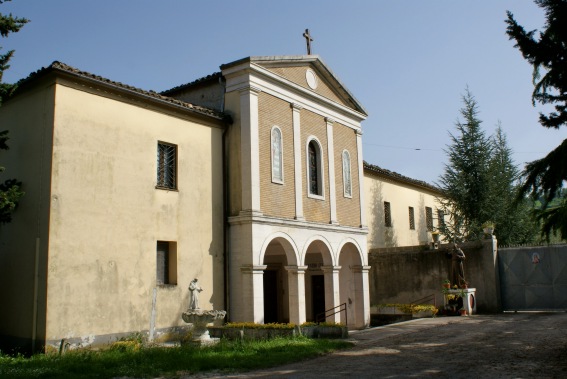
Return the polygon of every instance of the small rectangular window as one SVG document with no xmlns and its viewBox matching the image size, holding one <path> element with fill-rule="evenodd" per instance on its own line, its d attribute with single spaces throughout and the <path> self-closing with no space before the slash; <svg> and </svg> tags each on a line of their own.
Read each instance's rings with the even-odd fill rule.
<svg viewBox="0 0 567 379">
<path fill-rule="evenodd" d="M 156 281 L 157 285 L 177 285 L 177 243 L 168 241 L 157 241 L 156 254 Z"/>
<path fill-rule="evenodd" d="M 177 189 L 177 146 L 168 143 L 158 142 L 157 157 L 157 181 L 156 188 L 169 189 Z"/>
<path fill-rule="evenodd" d="M 414 209 L 413 207 L 409 207 L 409 226 L 410 230 L 415 230 L 415 222 Z"/>
<path fill-rule="evenodd" d="M 384 202 L 384 207 L 385 225 L 387 227 L 391 227 L 392 225 L 391 210 L 390 203 L 388 202 Z"/>
<path fill-rule="evenodd" d="M 433 231 L 433 215 L 432 208 L 430 207 L 425 207 L 426 213 L 426 226 L 428 231 Z"/>
</svg>

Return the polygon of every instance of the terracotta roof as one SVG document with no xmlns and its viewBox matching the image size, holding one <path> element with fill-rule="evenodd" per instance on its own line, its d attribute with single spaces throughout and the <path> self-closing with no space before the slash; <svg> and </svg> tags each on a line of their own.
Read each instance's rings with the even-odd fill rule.
<svg viewBox="0 0 567 379">
<path fill-rule="evenodd" d="M 437 192 L 441 193 L 443 191 L 439 188 L 424 181 L 413 179 L 395 172 L 385 169 L 375 165 L 370 164 L 365 161 L 363 163 L 364 169 L 370 172 L 390 178 L 394 180 L 421 187 Z"/>
<path fill-rule="evenodd" d="M 148 91 L 104 78 L 100 76 L 89 73 L 60 62 L 54 61 L 50 66 L 42 68 L 37 71 L 32 73 L 27 77 L 17 82 L 18 86 L 21 86 L 51 72 L 62 72 L 91 81 L 93 81 L 141 96 L 161 102 L 167 103 L 184 108 L 197 113 L 222 120 L 227 120 L 227 115 L 221 112 L 200 106 L 195 105 L 172 98 L 162 95 L 154 91 Z"/>
<path fill-rule="evenodd" d="M 215 72 L 215 73 L 208 75 L 205 77 L 200 78 L 188 83 L 177 86 L 167 90 L 162 91 L 161 94 L 166 96 L 171 93 L 172 93 L 203 83 L 213 80 L 217 80 L 222 77 L 222 76 L 221 72 Z"/>
</svg>

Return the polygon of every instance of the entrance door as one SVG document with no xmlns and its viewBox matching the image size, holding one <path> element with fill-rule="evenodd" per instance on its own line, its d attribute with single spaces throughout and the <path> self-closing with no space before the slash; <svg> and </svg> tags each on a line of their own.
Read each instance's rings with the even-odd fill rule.
<svg viewBox="0 0 567 379">
<path fill-rule="evenodd" d="M 278 284 L 277 277 L 278 271 L 274 270 L 265 270 L 263 275 L 264 295 L 264 323 L 274 323 L 278 322 Z"/>
<path fill-rule="evenodd" d="M 312 318 L 315 322 L 320 321 L 325 321 L 324 317 L 325 307 L 325 296 L 324 275 L 312 275 L 311 278 L 311 288 L 312 290 L 311 294 L 312 302 Z M 317 319 L 318 315 L 321 319 L 319 320 Z"/>
</svg>

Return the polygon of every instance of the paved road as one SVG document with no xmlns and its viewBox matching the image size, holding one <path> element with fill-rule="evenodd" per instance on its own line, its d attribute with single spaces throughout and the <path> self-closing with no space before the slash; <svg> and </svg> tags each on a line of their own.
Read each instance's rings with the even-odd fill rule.
<svg viewBox="0 0 567 379">
<path fill-rule="evenodd" d="M 351 333 L 351 339 L 357 344 L 353 348 L 313 359 L 269 369 L 249 372 L 244 374 L 221 376 L 225 378 L 342 378 L 346 377 L 361 378 L 567 378 L 567 312 L 555 313 L 527 313 L 491 315 L 477 315 L 469 317 L 444 317 L 418 320 Z"/>
</svg>

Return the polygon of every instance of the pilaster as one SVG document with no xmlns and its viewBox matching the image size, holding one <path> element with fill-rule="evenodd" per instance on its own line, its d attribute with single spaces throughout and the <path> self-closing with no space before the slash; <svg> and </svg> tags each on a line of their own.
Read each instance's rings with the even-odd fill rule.
<svg viewBox="0 0 567 379">
<path fill-rule="evenodd" d="M 295 189 L 295 219 L 300 220 L 304 220 L 303 211 L 303 195 L 302 172 L 302 164 L 301 153 L 302 149 L 301 136 L 300 113 L 302 108 L 300 104 L 291 104 L 292 110 L 293 133 L 294 149 L 294 167 Z"/>
<path fill-rule="evenodd" d="M 241 298 L 242 304 L 246 304 L 246 306 L 242 308 L 242 313 L 239 318 L 239 321 L 255 322 L 260 324 L 264 323 L 264 303 L 263 278 L 264 270 L 268 267 L 265 265 L 243 265 L 241 268 L 242 279 Z M 238 291 L 238 288 L 233 288 L 232 291 Z"/>
<path fill-rule="evenodd" d="M 362 130 L 357 130 L 356 133 L 357 153 L 358 159 L 358 168 L 359 188 L 360 210 L 360 223 L 362 228 L 366 227 L 366 212 L 364 194 L 364 172 L 363 163 L 362 140 Z"/>
<path fill-rule="evenodd" d="M 284 266 L 288 273 L 289 295 L 289 312 L 290 322 L 300 325 L 306 321 L 305 289 L 305 273 L 308 267 L 309 266 Z"/>
<path fill-rule="evenodd" d="M 339 273 L 342 266 L 323 266 L 322 269 L 324 273 L 325 291 L 325 306 L 326 310 L 333 308 L 335 308 L 335 311 L 339 311 L 340 302 L 339 279 Z M 330 322 L 340 323 L 342 314 L 339 312 L 326 318 L 325 321 Z"/>
<path fill-rule="evenodd" d="M 355 325 L 360 326 L 366 327 L 370 325 L 370 305 L 369 282 L 369 271 L 372 266 L 366 266 L 358 265 L 356 266 L 352 266 L 353 273 L 356 275 L 360 275 L 360 282 L 359 280 L 360 288 L 357 284 L 355 287 L 355 298 L 356 304 L 361 304 L 362 306 L 356 310 L 355 319 Z"/>
<path fill-rule="evenodd" d="M 240 97 L 241 139 L 241 159 L 242 181 L 242 212 L 248 214 L 261 214 L 260 205 L 259 145 L 259 121 L 258 96 L 261 91 L 260 89 L 252 86 L 248 86 L 239 90 Z"/>
<path fill-rule="evenodd" d="M 330 224 L 338 224 L 337 217 L 336 201 L 335 176 L 334 153 L 334 149 L 333 128 L 334 120 L 329 118 L 325 118 L 327 129 L 327 142 L 328 152 L 327 150 L 328 160 L 329 183 L 329 187 L 330 215 Z"/>
</svg>

